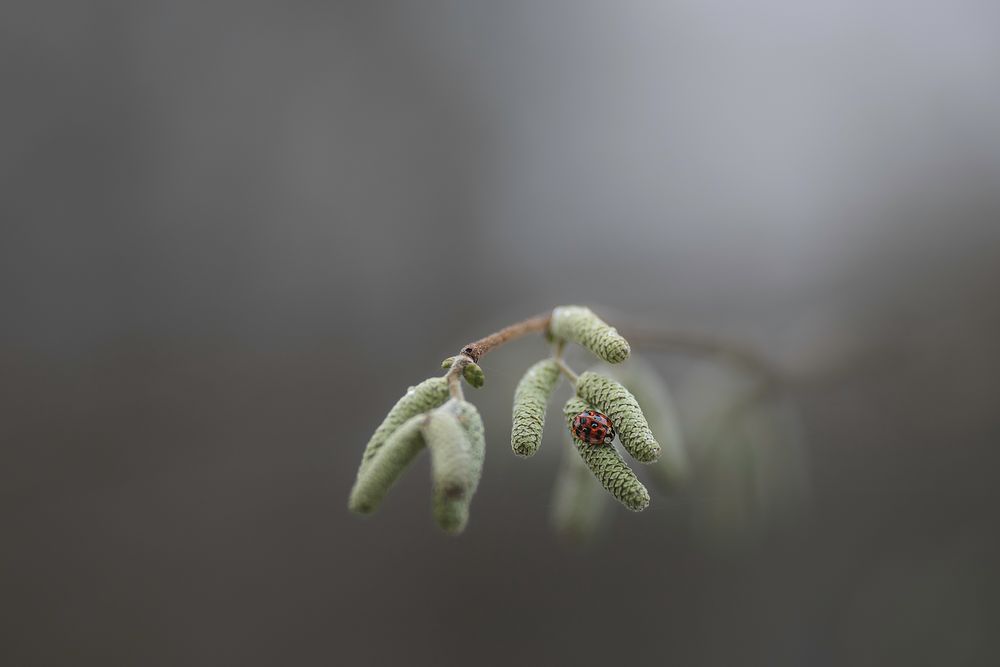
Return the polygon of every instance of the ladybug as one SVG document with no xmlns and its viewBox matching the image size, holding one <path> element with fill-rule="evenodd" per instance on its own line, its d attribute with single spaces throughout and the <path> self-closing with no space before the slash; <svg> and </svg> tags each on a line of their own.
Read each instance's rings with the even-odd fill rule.
<svg viewBox="0 0 1000 667">
<path fill-rule="evenodd" d="M 611 421 L 605 414 L 592 410 L 587 410 L 574 417 L 571 430 L 575 438 L 585 443 L 592 445 L 610 444 L 616 435 Z"/>
</svg>

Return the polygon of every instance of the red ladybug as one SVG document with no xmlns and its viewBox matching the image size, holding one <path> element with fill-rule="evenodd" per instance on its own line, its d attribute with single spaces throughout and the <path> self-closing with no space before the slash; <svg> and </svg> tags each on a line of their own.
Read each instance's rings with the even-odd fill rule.
<svg viewBox="0 0 1000 667">
<path fill-rule="evenodd" d="M 572 431 L 575 438 L 590 445 L 610 444 L 616 436 L 611 420 L 603 413 L 592 410 L 587 410 L 574 417 L 572 424 Z"/>
</svg>

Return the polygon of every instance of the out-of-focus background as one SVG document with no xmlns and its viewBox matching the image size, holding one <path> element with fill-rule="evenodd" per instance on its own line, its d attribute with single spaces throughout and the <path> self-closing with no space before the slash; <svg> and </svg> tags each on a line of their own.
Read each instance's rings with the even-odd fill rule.
<svg viewBox="0 0 1000 667">
<path fill-rule="evenodd" d="M 1000 663 L 1000 485 L 1000 298 L 1000 9 L 990 2 L 587 2 L 12 2 L 0 8 L 0 221 L 0 361 L 3 545 L 0 549 L 0 656 L 6 665 L 505 665 L 516 664 L 839 665 L 983 665 Z M 556 423 L 534 459 L 515 459 L 508 445 L 511 393 L 523 369 L 547 350 L 536 336 L 485 357 L 486 388 L 467 391 L 483 412 L 489 438 L 486 470 L 465 535 L 445 537 L 431 521 L 427 460 L 417 463 L 371 519 L 351 516 L 345 502 L 365 441 L 396 398 L 469 340 L 556 304 L 589 303 L 614 323 L 698 330 L 750 344 L 793 376 L 801 491 L 783 517 L 748 536 L 706 538 L 692 506 L 717 497 L 659 495 L 641 515 L 615 507 L 599 540 L 582 549 L 565 545 L 549 529 L 549 502 L 563 441 Z M 649 353 L 646 361 L 681 389 L 685 376 L 672 355 Z"/>
</svg>

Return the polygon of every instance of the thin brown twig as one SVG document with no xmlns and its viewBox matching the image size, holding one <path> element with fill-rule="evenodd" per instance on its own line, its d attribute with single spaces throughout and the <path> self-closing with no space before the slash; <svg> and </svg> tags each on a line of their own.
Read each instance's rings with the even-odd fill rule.
<svg viewBox="0 0 1000 667">
<path fill-rule="evenodd" d="M 630 330 L 626 332 L 626 339 L 639 346 L 668 351 L 676 351 L 716 358 L 743 368 L 759 378 L 765 394 L 786 382 L 784 374 L 769 362 L 747 347 L 696 333 L 681 331 L 654 331 Z M 446 376 L 451 397 L 463 399 L 461 380 L 465 367 L 470 363 L 477 363 L 488 352 L 510 341 L 531 333 L 548 331 L 552 313 L 544 313 L 515 323 L 465 346 L 454 360 Z M 561 361 L 561 346 L 556 349 L 555 357 L 560 363 L 561 370 L 573 381 L 575 374 Z"/>
<path fill-rule="evenodd" d="M 487 336 L 464 346 L 460 354 L 456 356 L 446 376 L 449 388 L 449 392 L 452 397 L 460 400 L 464 399 L 461 380 L 465 367 L 470 363 L 477 363 L 487 352 L 508 342 L 530 333 L 547 331 L 550 323 L 551 313 L 545 313 L 513 324 Z"/>
<path fill-rule="evenodd" d="M 491 350 L 509 341 L 520 337 L 526 334 L 536 332 L 545 332 L 548 328 L 552 313 L 544 313 L 508 326 L 496 332 L 463 347 L 461 354 L 467 356 L 477 363 L 481 357 Z"/>
</svg>

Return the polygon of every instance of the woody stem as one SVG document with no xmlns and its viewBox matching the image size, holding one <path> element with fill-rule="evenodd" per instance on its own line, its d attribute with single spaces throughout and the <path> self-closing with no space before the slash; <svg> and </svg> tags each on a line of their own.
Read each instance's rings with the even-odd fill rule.
<svg viewBox="0 0 1000 667">
<path fill-rule="evenodd" d="M 467 356 L 474 362 L 478 362 L 487 352 L 508 342 L 533 332 L 543 332 L 548 329 L 551 318 L 551 313 L 545 313 L 513 324 L 463 347 L 461 354 Z"/>
<path fill-rule="evenodd" d="M 470 363 L 477 363 L 488 352 L 506 343 L 530 333 L 547 331 L 551 317 L 551 313 L 545 313 L 517 322 L 487 336 L 466 345 L 455 358 L 446 376 L 451 397 L 463 401 L 464 396 L 461 384 L 461 377 L 466 366 Z"/>
</svg>

